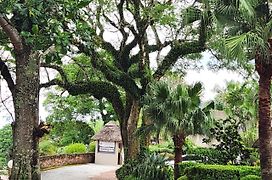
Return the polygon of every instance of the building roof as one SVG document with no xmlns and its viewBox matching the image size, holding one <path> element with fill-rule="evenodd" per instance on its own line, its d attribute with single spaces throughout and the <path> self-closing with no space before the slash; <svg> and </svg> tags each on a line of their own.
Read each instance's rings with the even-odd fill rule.
<svg viewBox="0 0 272 180">
<path fill-rule="evenodd" d="M 104 141 L 113 142 L 115 141 L 120 142 L 122 141 L 120 129 L 118 125 L 113 121 L 111 121 L 107 123 L 99 133 L 95 134 L 92 138 L 93 140 L 97 140 Z"/>
</svg>

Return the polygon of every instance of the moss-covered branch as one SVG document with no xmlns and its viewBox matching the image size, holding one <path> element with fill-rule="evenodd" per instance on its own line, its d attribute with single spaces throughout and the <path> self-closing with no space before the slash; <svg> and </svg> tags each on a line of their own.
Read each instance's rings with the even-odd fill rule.
<svg viewBox="0 0 272 180">
<path fill-rule="evenodd" d="M 122 119 L 123 118 L 124 110 L 123 104 L 121 98 L 121 96 L 116 86 L 113 85 L 107 82 L 96 81 L 92 81 L 90 82 L 78 82 L 74 84 L 65 85 L 65 87 L 64 88 L 72 95 L 86 94 L 90 94 L 94 96 L 95 98 L 100 99 L 104 97 L 105 98 L 110 102 L 111 102 L 113 107 L 119 118 L 120 119 Z"/>
<path fill-rule="evenodd" d="M 172 43 L 172 47 L 171 49 L 162 62 L 158 67 L 157 71 L 152 76 L 156 79 L 160 79 L 165 73 L 168 70 L 175 64 L 178 59 L 179 58 L 189 54 L 198 53 L 202 52 L 206 49 L 206 45 L 205 45 L 207 38 L 207 28 L 208 24 L 205 24 L 206 20 L 202 18 L 200 22 L 199 29 L 199 36 L 198 40 L 192 41 L 179 41 Z"/>
<path fill-rule="evenodd" d="M 133 96 L 137 98 L 138 98 L 140 94 L 140 90 L 133 79 L 127 74 L 124 72 L 123 72 L 115 67 L 106 63 L 106 62 L 99 58 L 99 54 L 92 48 L 90 47 L 86 47 L 86 46 L 82 44 L 78 46 L 80 52 L 84 53 L 89 56 L 90 56 L 92 65 L 97 69 L 101 71 L 104 75 L 107 80 L 114 83 L 115 84 L 122 87 L 123 88 Z"/>
</svg>

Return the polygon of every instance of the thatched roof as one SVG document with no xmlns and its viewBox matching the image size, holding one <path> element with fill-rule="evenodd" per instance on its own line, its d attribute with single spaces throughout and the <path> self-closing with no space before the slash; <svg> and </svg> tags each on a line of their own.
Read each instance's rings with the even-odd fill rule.
<svg viewBox="0 0 272 180">
<path fill-rule="evenodd" d="M 93 140 L 97 140 L 104 141 L 113 142 L 115 141 L 120 142 L 122 141 L 120 129 L 119 127 L 115 122 L 111 121 L 109 122 L 108 122 L 100 132 L 96 134 L 92 137 Z"/>
</svg>

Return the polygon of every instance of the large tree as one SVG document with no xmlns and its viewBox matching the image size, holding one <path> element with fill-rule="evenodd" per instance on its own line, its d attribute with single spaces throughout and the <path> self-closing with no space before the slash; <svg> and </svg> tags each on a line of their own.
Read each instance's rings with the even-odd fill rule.
<svg viewBox="0 0 272 180">
<path fill-rule="evenodd" d="M 56 69 L 60 74 L 62 78 L 57 78 L 47 83 L 43 84 L 43 88 L 52 85 L 58 85 L 66 89 L 71 95 L 86 94 L 90 94 L 99 99 L 104 97 L 112 104 L 120 123 L 122 138 L 125 149 L 125 160 L 136 157 L 139 151 L 139 144 L 138 139 L 134 134 L 137 127 L 140 111 L 142 105 L 140 101 L 142 96 L 145 94 L 148 83 L 154 79 L 160 79 L 175 63 L 178 59 L 182 59 L 187 55 L 204 51 L 207 37 L 208 18 L 208 7 L 203 3 L 188 3 L 185 7 L 183 3 L 167 1 L 151 1 L 122 0 L 118 1 L 95 1 L 84 8 L 83 12 L 79 18 L 81 18 L 80 24 L 72 28 L 81 28 L 73 44 L 78 47 L 78 52 L 89 56 L 89 62 L 95 70 L 103 75 L 103 80 L 89 78 L 78 81 L 71 81 L 66 77 L 67 72 L 55 64 L 47 65 L 45 67 Z M 157 53 L 157 67 L 153 71 L 151 67 L 151 56 Z M 166 55 L 160 56 L 162 50 Z M 97 31 L 89 31 L 93 29 Z"/>
<path fill-rule="evenodd" d="M 250 1 L 238 0 L 236 1 L 216 1 L 215 8 L 216 6 L 215 16 L 222 26 L 218 29 L 222 30 L 219 36 L 224 37 L 223 43 L 226 47 L 224 53 L 230 57 L 229 59 L 236 59 L 236 65 L 241 66 L 245 64 L 253 64 L 252 59 L 255 59 L 255 68 L 259 76 L 259 114 L 259 130 L 260 148 L 259 146 L 262 175 L 262 179 L 268 180 L 272 179 L 272 135 L 270 111 L 271 111 L 271 101 L 270 103 L 271 96 L 270 91 L 272 71 L 272 63 L 271 59 L 272 49 L 272 41 L 271 30 L 272 26 L 271 11 L 271 1 L 261 0 L 252 0 Z M 220 42 L 220 39 L 216 39 L 217 42 Z M 221 43 L 220 47 L 222 47 Z"/>
<path fill-rule="evenodd" d="M 190 135 L 201 134 L 207 133 L 212 124 L 211 119 L 209 115 L 209 110 L 215 106 L 213 102 L 205 106 L 201 107 L 200 104 L 201 104 L 200 97 L 202 89 L 202 86 L 199 82 L 192 86 L 188 86 L 184 84 L 180 84 L 175 87 L 170 87 L 167 83 L 163 82 L 159 82 L 152 85 L 149 92 L 145 97 L 146 104 L 145 105 L 144 112 L 151 120 L 151 124 L 143 127 L 142 133 L 152 131 L 163 130 L 171 136 L 173 140 L 174 144 L 174 152 L 175 156 L 174 161 L 174 176 L 176 180 L 180 176 L 178 163 L 182 162 L 182 148 L 184 144 L 186 137 Z"/>
<path fill-rule="evenodd" d="M 1 58 L 0 61 L 0 68 L 1 74 L 5 80 L 12 95 L 15 115 L 15 120 L 12 124 L 13 132 L 13 150 L 12 154 L 13 164 L 11 176 L 12 180 L 31 179 L 40 179 L 38 145 L 38 141 L 42 134 L 40 130 L 41 124 L 39 124 L 39 114 L 38 110 L 39 104 L 39 74 L 40 62 L 46 60 L 56 60 L 56 56 L 52 53 L 52 49 L 58 52 L 63 52 L 67 51 L 67 47 L 69 36 L 63 29 L 62 23 L 70 20 L 74 10 L 81 6 L 80 1 L 73 5 L 71 11 L 70 1 L 60 3 L 53 0 L 46 1 L 38 0 L 33 1 L 15 0 L 3 0 L 0 5 L 0 33 L 1 39 L 0 46 L 2 52 L 11 54 L 11 64 Z M 12 77 L 11 69 L 15 66 L 15 77 Z"/>
</svg>

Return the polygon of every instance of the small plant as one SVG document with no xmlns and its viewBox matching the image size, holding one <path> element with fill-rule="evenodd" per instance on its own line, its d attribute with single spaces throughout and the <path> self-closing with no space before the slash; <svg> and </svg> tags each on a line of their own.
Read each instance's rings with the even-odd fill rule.
<svg viewBox="0 0 272 180">
<path fill-rule="evenodd" d="M 47 140 L 42 140 L 44 141 L 41 141 L 39 145 L 40 155 L 53 155 L 57 153 L 57 148 L 51 141 Z"/>
<path fill-rule="evenodd" d="M 87 149 L 85 145 L 81 143 L 73 143 L 75 144 L 71 144 L 69 145 L 64 148 L 64 153 L 69 154 L 85 153 L 87 152 Z"/>
<path fill-rule="evenodd" d="M 154 153 L 144 153 L 143 155 L 136 160 L 132 161 L 129 162 L 125 164 L 120 168 L 116 171 L 116 175 L 119 180 L 131 180 L 135 178 L 133 177 L 138 177 L 134 179 L 141 180 L 153 179 L 160 180 L 166 180 L 164 179 L 171 180 L 173 176 L 173 174 L 172 169 L 167 165 L 165 164 L 166 160 L 164 157 Z"/>
<path fill-rule="evenodd" d="M 89 146 L 89 152 L 95 152 L 96 144 L 96 142 L 94 141 L 90 143 Z"/>
</svg>

